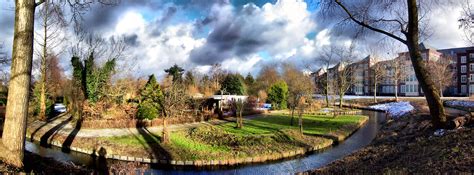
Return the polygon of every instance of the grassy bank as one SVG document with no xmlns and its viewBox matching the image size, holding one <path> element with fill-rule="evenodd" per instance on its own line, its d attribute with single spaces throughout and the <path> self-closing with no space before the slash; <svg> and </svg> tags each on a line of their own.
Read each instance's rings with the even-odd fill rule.
<svg viewBox="0 0 474 175">
<path fill-rule="evenodd" d="M 367 117 L 351 115 L 339 116 L 335 118 L 327 116 L 305 115 L 303 124 L 305 136 L 298 133 L 297 119 L 295 116 L 295 125 L 290 125 L 291 117 L 281 114 L 273 114 L 244 121 L 244 128 L 240 129 L 234 128 L 235 123 L 227 123 L 215 126 L 204 126 L 190 130 L 171 132 L 171 142 L 165 145 L 160 143 L 160 133 L 151 133 L 145 130 L 138 135 L 119 137 L 104 137 L 99 139 L 101 143 L 104 143 L 113 154 L 150 157 L 158 159 L 191 160 L 219 160 L 241 158 L 256 156 L 268 155 L 312 147 L 323 147 L 331 144 L 332 140 L 314 135 L 328 135 L 344 137 L 348 135 L 358 128 L 359 124 L 367 119 Z"/>
</svg>

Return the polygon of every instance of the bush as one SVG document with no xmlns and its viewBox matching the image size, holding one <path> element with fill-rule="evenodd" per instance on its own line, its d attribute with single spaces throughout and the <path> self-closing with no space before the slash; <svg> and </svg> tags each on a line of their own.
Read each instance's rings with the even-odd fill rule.
<svg viewBox="0 0 474 175">
<path fill-rule="evenodd" d="M 139 104 L 137 112 L 137 118 L 140 119 L 147 119 L 151 120 L 157 117 L 158 116 L 160 111 L 153 105 L 149 103 L 144 102 L 144 103 Z"/>
</svg>

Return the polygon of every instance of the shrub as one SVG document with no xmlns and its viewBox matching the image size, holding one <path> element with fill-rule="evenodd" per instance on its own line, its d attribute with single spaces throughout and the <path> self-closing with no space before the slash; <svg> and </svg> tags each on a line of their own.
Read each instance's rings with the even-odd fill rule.
<svg viewBox="0 0 474 175">
<path fill-rule="evenodd" d="M 149 103 L 143 103 L 139 104 L 137 112 L 137 118 L 140 119 L 147 119 L 151 120 L 157 117 L 158 116 L 160 111 L 153 105 Z"/>
</svg>

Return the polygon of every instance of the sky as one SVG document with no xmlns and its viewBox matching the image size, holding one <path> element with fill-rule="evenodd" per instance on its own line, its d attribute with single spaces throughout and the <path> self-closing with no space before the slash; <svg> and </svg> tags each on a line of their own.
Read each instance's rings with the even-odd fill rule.
<svg viewBox="0 0 474 175">
<path fill-rule="evenodd" d="M 302 68 L 309 64 L 314 64 L 323 47 L 347 42 L 348 39 L 336 33 L 331 30 L 335 23 L 324 19 L 319 13 L 321 9 L 318 0 L 163 0 L 122 0 L 120 4 L 113 6 L 94 5 L 83 17 L 83 26 L 98 35 L 105 37 L 123 37 L 127 44 L 127 56 L 133 63 L 133 75 L 143 77 L 153 74 L 163 78 L 165 69 L 177 64 L 187 70 L 195 70 L 204 73 L 209 70 L 212 64 L 221 64 L 224 69 L 245 75 L 249 73 L 256 75 L 262 66 L 270 63 L 291 62 Z M 439 49 L 467 46 L 457 22 L 462 9 L 456 5 L 447 7 L 441 7 L 432 9 L 429 20 L 432 34 L 425 43 Z M 14 21 L 13 0 L 7 0 L 6 5 L 0 6 L 0 42 L 4 43 L 7 51 L 11 53 L 11 44 L 13 40 L 13 25 Z M 64 49 L 60 52 L 61 64 L 70 73 L 70 60 L 71 54 L 66 51 L 69 46 L 64 44 Z M 368 35 L 373 39 L 368 39 L 358 48 L 361 60 L 364 56 L 367 45 L 377 45 L 373 41 L 377 40 L 382 37 L 378 35 Z M 68 34 L 73 35 L 72 29 L 68 29 Z"/>
</svg>

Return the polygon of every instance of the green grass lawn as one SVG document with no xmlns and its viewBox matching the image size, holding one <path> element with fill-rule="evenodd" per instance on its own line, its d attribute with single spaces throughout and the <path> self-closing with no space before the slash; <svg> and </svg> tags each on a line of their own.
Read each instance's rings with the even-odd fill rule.
<svg viewBox="0 0 474 175">
<path fill-rule="evenodd" d="M 231 158 L 243 158 L 251 156 L 263 155 L 278 152 L 292 151 L 297 149 L 330 144 L 332 140 L 313 135 L 331 135 L 343 133 L 345 135 L 353 132 L 360 121 L 368 119 L 367 117 L 350 115 L 344 116 L 339 116 L 335 118 L 328 116 L 304 115 L 304 119 L 303 126 L 305 135 L 300 135 L 297 123 L 298 119 L 295 115 L 295 122 L 293 127 L 290 124 L 291 117 L 283 114 L 273 114 L 246 120 L 244 120 L 244 127 L 240 129 L 235 128 L 235 123 L 227 123 L 215 126 L 203 126 L 198 128 L 182 131 L 172 132 L 170 136 L 170 144 L 160 144 L 160 133 L 153 133 L 119 137 L 106 137 L 100 139 L 115 147 L 119 150 L 126 151 L 121 154 L 147 155 L 154 154 L 158 157 L 165 157 L 177 160 L 219 160 Z"/>
<path fill-rule="evenodd" d="M 295 115 L 294 122 L 293 126 L 291 126 L 291 117 L 287 115 L 283 114 L 274 114 L 261 117 L 250 120 L 244 120 L 244 127 L 240 129 L 235 128 L 235 123 L 228 123 L 218 126 L 227 131 L 231 133 L 242 135 L 257 134 L 272 134 L 281 130 L 286 129 L 298 129 L 298 116 Z M 348 125 L 358 124 L 358 122 L 367 118 L 366 116 L 356 115 L 345 115 L 334 117 L 330 116 L 318 115 L 308 115 L 304 114 L 303 117 L 303 129 L 305 134 L 313 134 L 324 135 L 329 133 L 343 128 Z"/>
</svg>

